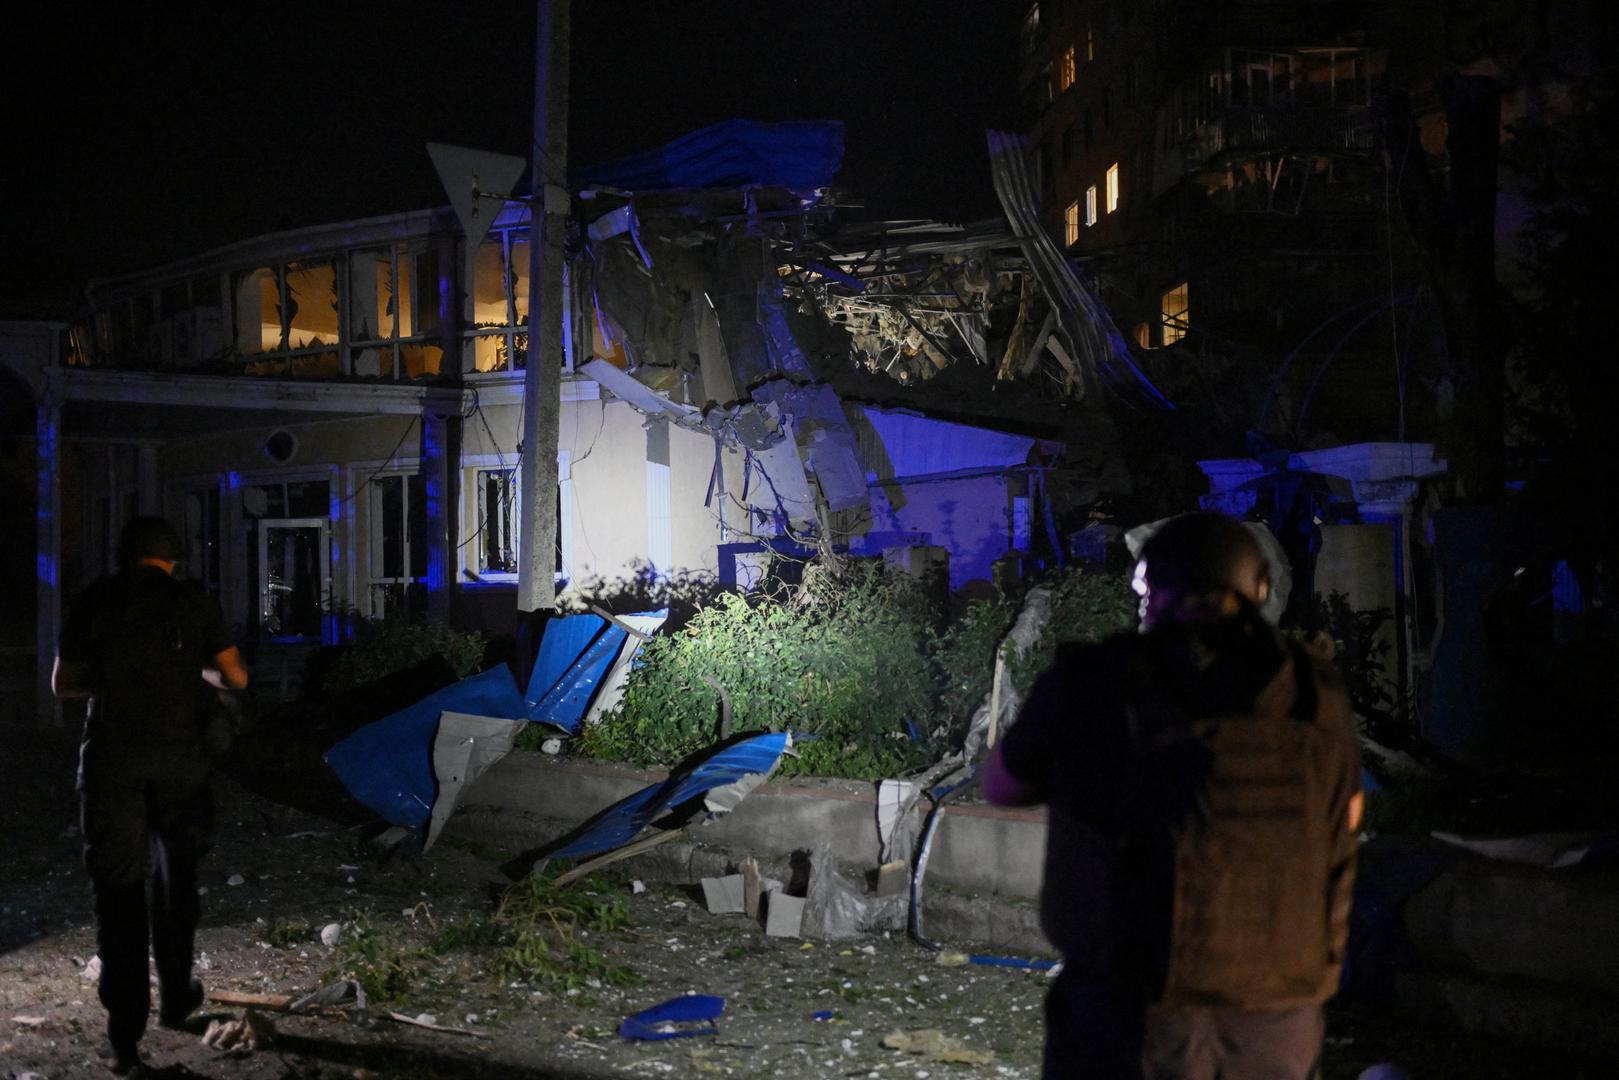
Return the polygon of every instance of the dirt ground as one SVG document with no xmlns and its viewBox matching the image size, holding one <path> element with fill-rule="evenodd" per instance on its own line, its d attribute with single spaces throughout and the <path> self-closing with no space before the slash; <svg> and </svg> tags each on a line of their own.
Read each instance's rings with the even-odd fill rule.
<svg viewBox="0 0 1619 1080">
<path fill-rule="evenodd" d="M 442 844 L 425 857 L 383 857 L 363 841 L 363 815 L 321 787 L 301 802 L 327 814 L 282 804 L 222 776 L 215 846 L 204 865 L 204 918 L 198 941 L 200 975 L 211 991 L 302 994 L 326 983 L 362 928 L 385 954 L 412 957 L 393 1001 L 373 1001 L 366 1027 L 337 1018 L 270 1015 L 276 1033 L 267 1048 L 229 1055 L 203 1046 L 197 1032 L 151 1031 L 141 1047 L 156 1076 L 226 1078 L 508 1077 L 585 1078 L 631 1076 L 1037 1078 L 1044 973 L 938 963 L 936 956 L 897 935 L 836 944 L 768 938 L 741 916 L 713 916 L 685 889 L 616 879 L 601 887 L 627 905 L 628 921 L 621 929 L 586 935 L 588 945 L 640 979 L 627 987 L 588 981 L 568 989 L 497 978 L 487 951 L 472 944 L 435 957 L 416 951 L 437 931 L 487 915 L 501 883 L 495 853 Z M 97 1057 L 104 1017 L 85 969 L 94 952 L 87 883 L 80 862 L 72 779 L 76 738 L 68 731 L 38 732 L 9 707 L 2 718 L 10 731 L 0 763 L 0 929 L 0 1078 L 110 1076 Z M 1584 1065 L 1478 1039 L 1338 1010 L 1331 1013 L 1325 1065 L 1328 1080 L 1350 1080 L 1375 1061 L 1399 1060 L 1416 1079 L 1612 1076 L 1612 1066 Z M 634 1043 L 616 1034 L 624 1016 L 689 992 L 722 995 L 727 1001 L 714 1036 Z M 955 1062 L 884 1046 L 885 1036 L 935 1029 L 975 1060 Z M 412 1027 L 384 1018 L 389 1010 L 458 1030 L 452 1033 Z M 334 922 L 343 936 L 336 948 L 321 943 L 320 930 Z M 242 1011 L 212 1006 L 203 1015 L 230 1019 Z"/>
</svg>

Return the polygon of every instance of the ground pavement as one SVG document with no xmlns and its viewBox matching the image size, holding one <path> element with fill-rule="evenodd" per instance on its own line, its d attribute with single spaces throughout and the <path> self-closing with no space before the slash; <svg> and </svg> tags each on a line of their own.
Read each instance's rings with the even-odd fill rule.
<svg viewBox="0 0 1619 1080">
<path fill-rule="evenodd" d="M 344 964 L 365 963 L 387 977 L 392 1000 L 372 1001 L 368 1027 L 339 1018 L 270 1016 L 276 1032 L 266 1048 L 228 1055 L 202 1045 L 198 1032 L 152 1031 L 142 1046 L 157 1075 L 173 1077 L 324 1078 L 500 1076 L 522 1078 L 677 1077 L 1037 1077 L 1044 975 L 1035 972 L 942 965 L 935 955 L 897 936 L 814 943 L 768 938 L 741 916 L 713 916 L 686 890 L 618 879 L 596 885 L 602 901 L 621 900 L 628 918 L 623 928 L 587 934 L 583 944 L 639 980 L 624 987 L 590 976 L 570 986 L 497 977 L 488 951 L 475 941 L 435 956 L 419 947 L 445 927 L 472 926 L 493 907 L 500 853 L 442 844 L 425 857 L 384 859 L 364 844 L 359 812 L 323 817 L 222 781 L 216 845 L 204 864 L 204 919 L 198 942 L 200 974 L 211 990 L 300 995 L 329 981 Z M 23 707 L 0 702 L 5 752 L 0 753 L 0 1071 L 0 1077 L 107 1077 L 96 1055 L 104 1019 L 86 970 L 95 949 L 72 790 L 74 734 L 33 728 Z M 1328 1080 L 1348 1080 L 1374 1062 L 1397 1057 L 1419 1078 L 1609 1075 L 1520 1049 L 1340 1011 L 1331 1014 L 1326 1066 Z M 688 992 L 722 995 L 727 1003 L 714 1035 L 653 1043 L 620 1039 L 617 1025 L 628 1014 Z M 884 1041 L 922 1031 L 940 1035 L 923 1054 L 893 1047 Z M 455 1031 L 428 1030 L 382 1018 L 389 1010 Z M 336 924 L 337 946 L 322 944 L 321 929 Z M 219 1019 L 240 1015 L 241 1009 L 213 1008 Z"/>
</svg>

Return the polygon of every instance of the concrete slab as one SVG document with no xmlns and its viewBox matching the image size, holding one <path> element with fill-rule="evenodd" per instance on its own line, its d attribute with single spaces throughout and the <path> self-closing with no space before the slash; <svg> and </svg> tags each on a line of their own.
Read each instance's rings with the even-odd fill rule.
<svg viewBox="0 0 1619 1080">
<path fill-rule="evenodd" d="M 768 936 L 800 938 L 805 902 L 804 898 L 791 896 L 779 890 L 774 890 L 765 894 L 766 925 L 764 930 Z"/>
<path fill-rule="evenodd" d="M 746 914 L 745 891 L 745 879 L 741 873 L 722 877 L 703 877 L 700 881 L 708 911 L 712 914 Z"/>
</svg>

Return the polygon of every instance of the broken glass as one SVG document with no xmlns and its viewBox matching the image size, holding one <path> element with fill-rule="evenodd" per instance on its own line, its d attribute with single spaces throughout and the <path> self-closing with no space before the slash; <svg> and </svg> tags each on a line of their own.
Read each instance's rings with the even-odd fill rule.
<svg viewBox="0 0 1619 1080">
<path fill-rule="evenodd" d="M 474 261 L 471 295 L 472 308 L 471 323 L 474 328 L 482 328 L 508 325 L 510 318 L 503 261 L 502 244 L 498 236 L 492 241 L 481 244 L 477 250 Z"/>
<path fill-rule="evenodd" d="M 443 348 L 435 344 L 417 343 L 402 344 L 399 351 L 405 377 L 413 379 L 436 376 L 440 373 L 442 362 Z"/>
<path fill-rule="evenodd" d="M 409 328 L 411 336 L 429 334 L 437 331 L 441 325 L 439 304 L 440 288 L 437 253 L 431 250 L 416 253 L 413 257 L 415 288 L 413 294 L 414 321 L 406 320 L 401 325 Z M 402 268 L 406 260 L 401 259 Z"/>
<path fill-rule="evenodd" d="M 471 371 L 482 373 L 507 370 L 509 356 L 506 336 L 502 334 L 484 334 L 473 337 L 469 343 L 471 354 Z"/>
<path fill-rule="evenodd" d="M 385 340 L 392 337 L 394 332 L 393 261 L 391 249 L 355 251 L 349 256 L 350 296 L 349 331 L 353 341 Z"/>
<path fill-rule="evenodd" d="M 339 354 L 335 351 L 322 351 L 322 352 L 298 356 L 291 359 L 288 372 L 293 376 L 304 377 L 327 378 L 338 376 L 339 372 Z"/>
<path fill-rule="evenodd" d="M 517 324 L 525 324 L 528 318 L 529 277 L 530 265 L 530 247 L 527 232 L 514 232 L 510 233 L 510 248 L 508 278 L 510 280 Z"/>
<path fill-rule="evenodd" d="M 291 349 L 302 349 L 318 345 L 335 345 L 338 341 L 338 302 L 335 272 L 330 260 L 288 264 L 286 272 L 287 319 Z"/>
<path fill-rule="evenodd" d="M 280 309 L 280 291 L 276 271 L 267 266 L 236 274 L 234 283 L 236 326 L 236 348 L 242 355 L 252 355 L 285 348 Z"/>
</svg>

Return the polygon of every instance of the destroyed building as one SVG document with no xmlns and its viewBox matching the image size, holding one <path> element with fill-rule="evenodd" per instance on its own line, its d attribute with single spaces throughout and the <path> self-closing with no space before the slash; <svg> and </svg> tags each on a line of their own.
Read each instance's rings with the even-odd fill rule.
<svg viewBox="0 0 1619 1080">
<path fill-rule="evenodd" d="M 954 364 L 1045 382 L 1057 398 L 1081 393 L 1087 343 L 1064 338 L 1038 279 L 1011 228 L 913 223 L 839 230 L 832 186 L 843 139 L 840 124 L 757 125 L 735 122 L 703 130 L 653 153 L 579 175 L 568 246 L 555 577 L 574 596 L 630 579 L 697 573 L 749 588 L 777 555 L 836 549 L 942 571 L 957 590 L 1062 558 L 1055 497 L 1066 444 L 1028 421 L 974 422 L 969 401 L 945 417 L 891 405 L 909 383 Z M 163 513 L 182 526 L 188 549 L 185 571 L 219 599 L 267 686 L 289 691 L 310 649 L 346 639 L 359 621 L 412 612 L 494 632 L 514 625 L 522 375 L 527 335 L 529 204 L 514 196 L 469 257 L 455 216 L 444 208 L 315 226 L 256 237 L 142 273 L 91 283 L 83 316 L 69 325 L 11 324 L 5 363 L 37 414 L 40 679 L 45 680 L 64 599 L 111 566 L 119 527 L 135 513 Z M 863 368 L 877 371 L 889 398 L 854 395 Z M 1082 494 L 1094 499 L 1104 469 L 1088 467 Z"/>
</svg>

